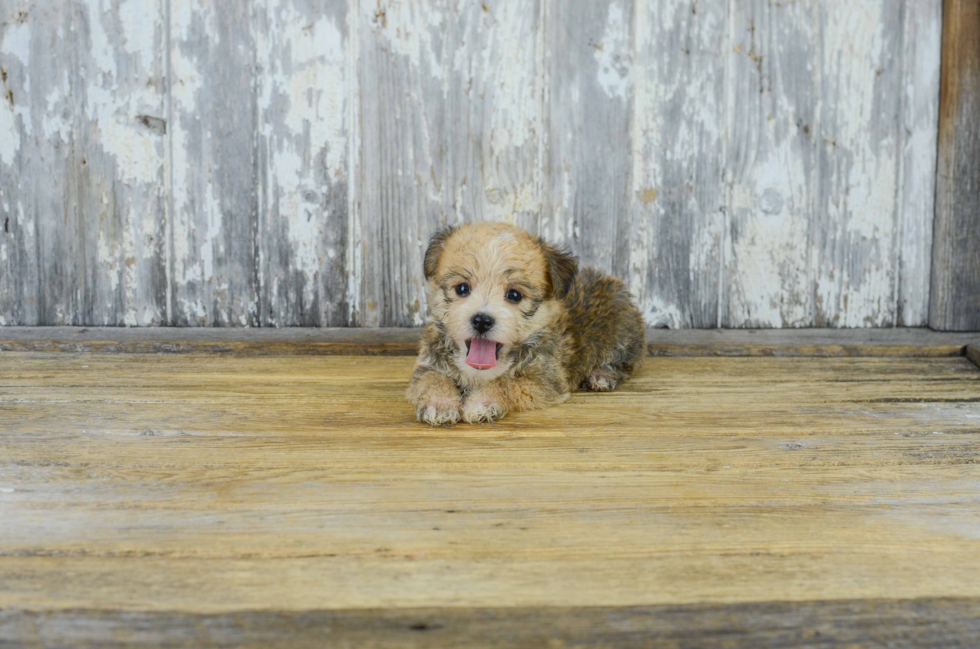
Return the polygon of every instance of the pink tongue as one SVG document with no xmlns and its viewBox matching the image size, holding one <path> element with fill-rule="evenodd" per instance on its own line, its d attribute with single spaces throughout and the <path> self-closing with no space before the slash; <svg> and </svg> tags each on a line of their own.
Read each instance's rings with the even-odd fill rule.
<svg viewBox="0 0 980 649">
<path fill-rule="evenodd" d="M 478 338 L 474 338 L 471 342 L 469 351 L 466 360 L 467 364 L 477 369 L 489 369 L 495 367 L 497 363 L 496 356 L 496 341 Z"/>
</svg>

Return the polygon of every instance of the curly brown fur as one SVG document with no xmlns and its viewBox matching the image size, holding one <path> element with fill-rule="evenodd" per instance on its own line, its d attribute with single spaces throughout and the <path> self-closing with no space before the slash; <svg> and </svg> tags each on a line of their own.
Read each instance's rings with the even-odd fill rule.
<svg viewBox="0 0 980 649">
<path fill-rule="evenodd" d="M 570 384 L 598 392 L 612 390 L 637 370 L 646 354 L 645 325 L 641 314 L 631 303 L 629 294 L 623 282 L 617 278 L 606 276 L 594 269 L 588 268 L 578 274 L 565 301 L 570 347 L 570 361 L 567 367 Z"/>
<path fill-rule="evenodd" d="M 575 257 L 516 227 L 499 223 L 475 223 L 445 230 L 433 236 L 425 256 L 424 270 L 428 285 L 430 316 L 424 328 L 420 351 L 407 396 L 421 422 L 449 427 L 461 420 L 472 423 L 491 422 L 510 412 L 546 407 L 566 401 L 571 389 L 612 390 L 635 372 L 645 353 L 645 329 L 642 316 L 632 304 L 623 282 L 588 268 L 579 272 Z"/>
</svg>

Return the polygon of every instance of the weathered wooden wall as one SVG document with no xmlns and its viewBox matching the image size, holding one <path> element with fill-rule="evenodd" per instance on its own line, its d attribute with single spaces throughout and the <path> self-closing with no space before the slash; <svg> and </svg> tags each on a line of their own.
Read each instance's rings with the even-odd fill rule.
<svg viewBox="0 0 980 649">
<path fill-rule="evenodd" d="M 4 0 L 0 5 L 0 324 L 417 326 L 425 315 L 421 260 L 428 236 L 442 225 L 476 219 L 508 219 L 572 248 L 587 262 L 627 278 L 651 325 L 677 327 L 917 326 L 928 320 L 940 68 L 941 0 L 483 0 Z"/>
<path fill-rule="evenodd" d="M 975 0 L 944 0 L 943 63 L 940 112 L 937 208 L 935 220 L 930 313 L 930 326 L 945 330 L 980 331 L 980 3 Z"/>
</svg>

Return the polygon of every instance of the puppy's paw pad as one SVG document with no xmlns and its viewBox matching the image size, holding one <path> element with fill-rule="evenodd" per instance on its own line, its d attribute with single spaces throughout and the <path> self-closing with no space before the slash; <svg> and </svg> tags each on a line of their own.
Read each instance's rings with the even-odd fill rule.
<svg viewBox="0 0 980 649">
<path fill-rule="evenodd" d="M 460 414 L 458 406 L 458 402 L 446 399 L 428 399 L 420 404 L 417 409 L 417 417 L 420 422 L 429 424 L 433 426 L 440 426 L 451 427 L 457 423 L 460 419 Z"/>
<path fill-rule="evenodd" d="M 613 377 L 601 370 L 595 370 L 588 378 L 585 383 L 584 387 L 591 391 L 600 392 L 612 391 L 617 387 L 618 381 Z"/>
<path fill-rule="evenodd" d="M 506 409 L 501 405 L 482 397 L 470 397 L 463 406 L 462 418 L 469 423 L 490 423 L 504 416 Z"/>
</svg>

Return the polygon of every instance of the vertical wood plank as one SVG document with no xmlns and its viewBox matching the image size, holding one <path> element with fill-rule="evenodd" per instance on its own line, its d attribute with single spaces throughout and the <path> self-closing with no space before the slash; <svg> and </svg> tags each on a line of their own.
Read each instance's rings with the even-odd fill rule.
<svg viewBox="0 0 980 649">
<path fill-rule="evenodd" d="M 629 258 L 629 231 L 631 123 L 634 94 L 633 26 L 634 4 L 632 0 L 566 0 L 550 3 L 548 44 L 550 56 L 550 136 L 551 208 L 549 216 L 553 221 L 544 231 L 554 241 L 567 244 L 579 255 L 581 263 L 625 277 Z"/>
<path fill-rule="evenodd" d="M 77 282 L 79 298 L 72 320 L 77 324 L 100 325 L 157 326 L 166 322 L 166 256 L 167 180 L 165 171 L 166 117 L 166 12 L 163 0 L 83 0 L 72 4 L 74 147 L 71 181 L 75 266 L 71 271 Z"/>
<path fill-rule="evenodd" d="M 730 222 L 726 240 L 724 327 L 803 327 L 813 323 L 812 278 L 807 265 L 817 178 L 817 104 L 819 100 L 817 82 L 820 29 L 816 12 L 811 3 L 772 3 L 765 0 L 737 0 L 732 6 L 728 90 L 730 143 L 726 162 L 730 188 L 727 199 Z"/>
<path fill-rule="evenodd" d="M 929 30 L 930 8 L 923 4 L 907 11 L 888 2 L 833 2 L 819 4 L 734 2 L 732 106 L 756 106 L 753 124 L 738 110 L 733 111 L 735 148 L 730 158 L 732 226 L 727 247 L 726 325 L 735 327 L 884 326 L 915 321 L 927 292 L 922 281 L 923 231 L 927 227 L 929 194 L 921 169 L 929 165 Z M 759 93 L 750 96 L 744 80 L 756 67 Z M 903 100 L 903 95 L 913 84 L 922 95 Z M 914 48 L 906 39 L 917 38 Z"/>
<path fill-rule="evenodd" d="M 973 266 L 980 225 L 948 216 L 977 213 L 971 155 L 960 151 L 980 137 L 968 109 L 957 109 L 976 59 L 971 4 L 949 0 L 946 40 L 968 43 L 945 57 L 961 71 L 943 81 L 948 155 L 935 166 L 941 0 L 837 0 L 817 4 L 737 0 L 710 4 L 691 0 L 492 0 L 478 3 L 459 0 L 277 0 L 267 3 L 207 0 L 9 0 L 0 14 L 0 324 L 154 325 L 167 319 L 168 278 L 173 284 L 173 325 L 419 325 L 426 311 L 420 261 L 429 234 L 446 224 L 479 219 L 509 220 L 573 248 L 584 262 L 627 278 L 651 325 L 678 327 L 923 325 L 929 303 L 932 326 L 975 329 L 980 271 Z M 948 219 L 931 242 L 935 182 L 948 201 L 936 209 Z M 173 68 L 172 117 L 168 123 L 167 68 Z M 173 243 L 168 242 L 167 209 L 171 200 Z"/>
<path fill-rule="evenodd" d="M 425 314 L 421 270 L 426 237 L 447 223 L 447 169 L 444 132 L 448 125 L 446 119 L 446 36 L 451 18 L 449 1 L 427 2 L 420 0 L 358 0 L 361 47 L 360 82 L 361 146 L 360 239 L 363 273 L 354 323 L 361 326 L 408 326 L 421 324 Z"/>
<path fill-rule="evenodd" d="M 0 4 L 0 325 L 38 324 L 38 302 L 30 300 L 38 285 L 39 271 L 37 253 L 36 212 L 32 204 L 36 197 L 29 187 L 35 173 L 31 168 L 35 155 L 24 149 L 34 143 L 41 144 L 43 140 L 24 137 L 27 130 L 32 128 L 31 97 L 28 92 L 31 76 L 31 42 L 33 34 L 41 34 L 40 12 L 36 12 L 33 21 L 28 13 L 29 3 L 25 1 Z M 68 94 L 63 88 L 62 97 Z"/>
<path fill-rule="evenodd" d="M 0 3 L 0 325 L 74 324 L 76 294 L 70 193 L 69 184 L 73 140 L 71 90 L 72 75 L 71 8 L 68 0 L 38 4 L 24 0 L 12 0 Z"/>
<path fill-rule="evenodd" d="M 942 330 L 980 330 L 980 163 L 980 29 L 980 4 L 972 0 L 944 0 L 943 13 L 942 62 L 936 209 L 934 234 L 929 323 L 932 328 Z"/>
<path fill-rule="evenodd" d="M 895 325 L 895 284 L 898 280 L 895 262 L 898 242 L 896 217 L 902 81 L 902 13 L 892 3 L 837 0 L 820 4 L 815 17 L 821 30 L 817 44 L 821 54 L 815 63 L 819 74 L 817 125 L 818 182 L 811 219 L 809 261 L 814 284 L 814 325 L 848 327 L 888 326 Z"/>
<path fill-rule="evenodd" d="M 258 158 L 256 152 L 258 102 L 255 91 L 255 49 L 251 10 L 254 4 L 246 0 L 171 0 L 172 133 L 173 199 L 173 263 L 174 324 L 181 326 L 236 326 L 260 324 L 258 300 Z"/>
<path fill-rule="evenodd" d="M 507 220 L 536 231 L 545 196 L 544 138 L 546 121 L 542 65 L 544 49 L 540 20 L 541 6 L 537 1 L 497 0 L 481 3 L 448 1 L 432 3 L 421 0 L 361 0 L 357 18 L 360 28 L 359 112 L 361 116 L 359 213 L 360 280 L 354 323 L 368 326 L 417 326 L 423 324 L 426 310 L 421 261 L 430 235 L 444 226 L 471 220 Z"/>
<path fill-rule="evenodd" d="M 932 245 L 935 204 L 938 103 L 941 63 L 942 19 L 942 0 L 904 0 L 903 69 L 901 88 L 902 118 L 900 133 L 900 174 L 897 214 L 899 232 L 897 309 L 896 322 L 897 326 L 914 327 L 925 326 L 928 322 Z"/>
<path fill-rule="evenodd" d="M 548 217 L 546 176 L 548 167 L 546 152 L 548 115 L 546 46 L 542 18 L 548 0 L 493 0 L 486 2 L 456 2 L 452 11 L 452 23 L 447 30 L 447 121 L 444 127 L 448 139 L 447 184 L 448 221 L 505 220 L 535 232 Z"/>
<path fill-rule="evenodd" d="M 707 3 L 688 0 L 637 0 L 635 15 L 635 88 L 629 194 L 630 227 L 620 227 L 618 235 L 628 247 L 626 269 L 615 265 L 613 270 L 624 271 L 649 325 L 661 327 L 717 327 L 722 264 L 721 247 L 725 222 L 723 181 L 726 113 L 725 90 L 725 46 L 727 34 L 727 7 L 722 3 Z M 593 228 L 610 227 L 600 219 Z M 611 149 L 605 155 L 625 155 Z M 600 157 L 595 164 L 604 165 L 608 162 Z"/>
<path fill-rule="evenodd" d="M 347 82 L 347 3 L 328 0 L 286 0 L 256 5 L 254 27 L 257 52 L 258 135 L 259 215 L 258 249 L 260 322 L 265 326 L 339 326 L 347 324 L 348 312 L 346 278 L 348 199 Z"/>
</svg>

